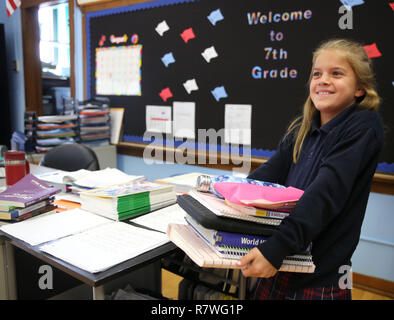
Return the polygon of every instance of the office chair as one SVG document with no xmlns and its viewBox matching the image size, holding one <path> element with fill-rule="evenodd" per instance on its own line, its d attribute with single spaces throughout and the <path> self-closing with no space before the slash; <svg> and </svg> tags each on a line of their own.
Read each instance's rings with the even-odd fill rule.
<svg viewBox="0 0 394 320">
<path fill-rule="evenodd" d="M 40 161 L 40 165 L 48 167 L 65 171 L 76 171 L 82 169 L 93 171 L 100 169 L 98 159 L 94 151 L 88 147 L 82 144 L 66 144 L 59 146 L 55 147 L 47 152 Z"/>
</svg>

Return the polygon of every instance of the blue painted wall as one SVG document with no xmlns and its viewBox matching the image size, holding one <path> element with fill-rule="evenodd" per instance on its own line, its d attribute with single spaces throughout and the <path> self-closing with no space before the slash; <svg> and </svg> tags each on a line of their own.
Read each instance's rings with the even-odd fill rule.
<svg viewBox="0 0 394 320">
<path fill-rule="evenodd" d="M 394 196 L 371 193 L 362 230 L 360 242 L 353 257 L 353 271 L 359 273 L 387 280 L 394 281 Z M 8 67 L 8 75 L 10 91 L 11 110 L 13 130 L 23 130 L 23 113 L 25 109 L 23 67 L 23 58 L 20 13 L 18 9 L 9 19 L 6 14 L 4 1 L 0 1 L 0 22 L 5 24 Z M 118 168 L 130 174 L 144 175 L 151 180 L 189 172 L 198 172 L 212 174 L 227 174 L 231 172 L 197 166 L 176 164 L 158 164 L 148 165 L 140 158 L 122 155 L 118 155 Z M 81 14 L 77 6 L 74 14 L 75 22 L 75 52 L 76 98 L 83 100 L 83 82 L 82 31 Z M 20 67 L 19 73 L 11 69 L 13 60 L 18 60 Z"/>
</svg>

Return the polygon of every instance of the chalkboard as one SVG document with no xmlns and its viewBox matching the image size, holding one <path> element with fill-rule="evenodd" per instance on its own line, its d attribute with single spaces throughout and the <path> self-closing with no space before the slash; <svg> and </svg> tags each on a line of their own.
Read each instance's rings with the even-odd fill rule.
<svg viewBox="0 0 394 320">
<path fill-rule="evenodd" d="M 87 81 L 87 97 L 108 96 L 112 107 L 125 107 L 123 126 L 123 141 L 150 143 L 143 138 L 146 131 L 146 105 L 173 107 L 173 102 L 195 102 L 195 129 L 196 139 L 198 129 L 213 129 L 217 131 L 224 128 L 225 104 L 251 105 L 251 155 L 268 157 L 272 155 L 291 120 L 302 111 L 302 106 L 308 94 L 307 87 L 313 49 L 324 40 L 335 37 L 355 39 L 368 46 L 374 65 L 380 95 L 384 98 L 380 110 L 385 126 L 385 143 L 378 168 L 380 172 L 394 173 L 394 114 L 393 79 L 391 75 L 393 51 L 392 31 L 393 27 L 393 5 L 388 1 L 362 1 L 358 0 L 326 1 L 304 0 L 300 1 L 252 0 L 243 1 L 223 0 L 206 0 L 192 1 L 161 0 L 94 12 L 86 13 Z M 139 62 L 130 92 L 123 82 L 108 91 L 98 81 L 99 54 L 120 48 L 130 48 L 129 61 L 136 58 Z M 170 132 L 163 136 L 163 143 L 170 143 L 175 146 L 185 141 L 175 141 Z M 193 78 L 196 86 L 186 88 L 185 83 Z M 196 140 L 195 148 L 202 148 L 207 146 Z M 215 52 L 210 54 L 206 50 L 213 47 Z M 219 139 L 216 144 L 221 145 L 225 142 Z"/>
</svg>

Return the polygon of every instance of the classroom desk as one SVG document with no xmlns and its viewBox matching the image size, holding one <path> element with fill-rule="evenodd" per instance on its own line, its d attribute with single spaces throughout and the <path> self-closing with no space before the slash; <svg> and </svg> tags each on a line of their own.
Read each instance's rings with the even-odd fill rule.
<svg viewBox="0 0 394 320">
<path fill-rule="evenodd" d="M 139 268 L 159 260 L 163 257 L 173 253 L 177 248 L 174 244 L 170 242 L 124 262 L 102 272 L 93 274 L 54 257 L 39 250 L 37 248 L 15 238 L 5 234 L 0 229 L 0 236 L 9 244 L 19 248 L 58 269 L 92 287 L 94 300 L 104 300 L 104 284 L 119 277 Z"/>
<path fill-rule="evenodd" d="M 90 286 L 93 291 L 93 299 L 104 299 L 104 284 L 105 284 L 137 269 L 159 261 L 163 257 L 168 255 L 176 251 L 177 247 L 171 242 L 165 244 L 147 252 L 101 272 L 93 274 L 81 269 L 50 255 L 40 251 L 37 248 L 4 233 L 0 229 L 0 245 L 5 246 L 3 254 L 4 274 L 6 288 L 5 289 L 8 293 L 8 298 L 13 299 L 17 299 L 16 284 L 16 278 L 13 251 L 14 246 L 71 276 L 72 277 Z M 47 172 L 54 169 L 31 165 L 31 172 L 37 174 Z M 0 186 L 5 182 L 0 179 Z"/>
</svg>

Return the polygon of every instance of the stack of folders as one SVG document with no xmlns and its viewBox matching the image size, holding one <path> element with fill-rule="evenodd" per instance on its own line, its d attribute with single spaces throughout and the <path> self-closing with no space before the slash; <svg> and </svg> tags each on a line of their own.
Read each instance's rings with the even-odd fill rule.
<svg viewBox="0 0 394 320">
<path fill-rule="evenodd" d="M 176 202 L 176 195 L 172 186 L 159 184 L 148 181 L 144 178 L 128 182 L 101 188 L 93 189 L 80 193 L 81 208 L 96 214 L 101 215 L 114 220 L 123 220 L 131 218 L 168 206 Z"/>
<path fill-rule="evenodd" d="M 230 206 L 226 205 L 225 200 L 220 199 L 213 195 L 201 193 L 192 192 L 188 195 L 178 195 L 178 203 L 186 212 L 187 225 L 175 224 L 170 224 L 167 231 L 169 238 L 179 247 L 198 265 L 202 267 L 225 268 L 238 268 L 236 262 L 253 248 L 271 236 L 283 217 L 279 218 L 263 218 L 247 214 Z M 315 267 L 313 263 L 310 246 L 305 251 L 299 254 L 286 257 L 283 262 L 280 271 L 310 273 L 314 272 Z M 266 219 L 279 221 L 279 223 L 267 223 Z"/>
<path fill-rule="evenodd" d="M 62 191 L 58 188 L 53 187 L 31 174 L 28 174 L 23 178 L 0 194 L 0 219 L 10 222 L 15 222 L 24 220 L 40 214 L 55 212 L 56 207 L 53 203 L 54 199 L 53 195 Z"/>
</svg>

